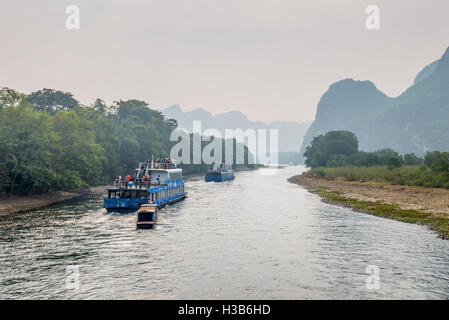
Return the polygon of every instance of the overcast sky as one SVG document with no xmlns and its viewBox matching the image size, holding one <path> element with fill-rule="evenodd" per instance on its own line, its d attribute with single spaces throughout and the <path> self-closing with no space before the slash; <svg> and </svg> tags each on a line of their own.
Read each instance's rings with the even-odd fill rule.
<svg viewBox="0 0 449 320">
<path fill-rule="evenodd" d="M 79 101 L 88 105 L 98 96 L 109 102 L 119 99 L 136 98 L 146 100 L 155 108 L 164 108 L 177 103 L 185 110 L 203 108 L 214 114 L 234 110 L 242 111 L 252 120 L 292 120 L 300 122 L 314 119 L 317 104 L 321 96 L 333 82 L 349 77 L 360 80 L 372 80 L 380 90 L 391 96 L 397 96 L 409 86 L 418 72 L 426 65 L 439 58 L 449 45 L 449 0 L 443 0 L 248 0 L 92 0 L 80 1 L 42 0 L 38 1 L 0 0 L 0 84 L 27 93 L 46 87 L 72 92 Z M 81 15 L 81 30 L 67 30 L 65 8 L 68 4 L 78 4 Z M 379 5 L 381 12 L 380 30 L 366 30 L 366 7 L 371 4 Z"/>
</svg>

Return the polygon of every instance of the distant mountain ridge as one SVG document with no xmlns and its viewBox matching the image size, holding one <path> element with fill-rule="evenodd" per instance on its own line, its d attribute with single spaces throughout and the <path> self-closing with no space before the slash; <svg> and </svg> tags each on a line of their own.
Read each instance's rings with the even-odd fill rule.
<svg viewBox="0 0 449 320">
<path fill-rule="evenodd" d="M 278 129 L 279 147 L 280 152 L 294 151 L 298 152 L 305 134 L 311 122 L 304 122 L 300 123 L 292 121 L 274 121 L 268 124 L 260 121 L 251 121 L 242 113 L 238 111 L 232 111 L 220 114 L 214 115 L 203 109 L 196 109 L 192 111 L 184 112 L 178 103 L 160 111 L 168 118 L 173 118 L 177 120 L 179 127 L 187 130 L 192 133 L 192 127 L 193 121 L 201 121 L 202 131 L 206 129 L 213 128 L 218 129 L 224 137 L 225 129 L 234 129 L 238 128 L 243 130 L 250 129 Z M 267 140 L 269 136 L 267 131 Z"/>
<path fill-rule="evenodd" d="M 413 152 L 420 156 L 432 150 L 449 151 L 449 47 L 442 58 L 427 66 L 418 74 L 413 85 L 398 97 L 392 98 L 379 91 L 372 82 L 347 79 L 334 83 L 322 97 L 318 105 L 315 121 L 311 125 L 304 139 L 300 152 L 303 153 L 314 137 L 332 130 L 348 130 L 353 132 L 359 137 L 360 150 L 371 151 L 386 148 L 392 148 L 401 153 Z"/>
<path fill-rule="evenodd" d="M 416 84 L 421 81 L 429 77 L 436 69 L 440 61 L 441 60 L 437 60 L 430 64 L 425 67 L 416 77 L 414 81 L 414 84 Z"/>
</svg>

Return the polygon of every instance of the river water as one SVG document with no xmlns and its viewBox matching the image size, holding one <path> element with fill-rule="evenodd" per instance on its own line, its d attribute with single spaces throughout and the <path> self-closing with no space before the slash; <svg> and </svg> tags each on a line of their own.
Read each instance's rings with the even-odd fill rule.
<svg viewBox="0 0 449 320">
<path fill-rule="evenodd" d="M 189 179 L 186 184 L 188 199 L 161 210 L 157 227 L 153 230 L 136 230 L 136 215 L 108 215 L 102 207 L 102 194 L 94 193 L 82 198 L 40 210 L 0 217 L 0 299 L 158 299 L 175 298 L 198 299 L 405 299 L 449 299 L 449 241 L 440 240 L 435 233 L 423 227 L 380 218 L 323 203 L 318 196 L 310 193 L 300 186 L 288 183 L 286 179 L 305 170 L 299 166 L 277 170 L 276 175 L 262 175 L 260 171 L 237 172 L 235 181 L 220 183 L 204 183 L 200 177 Z M 78 269 L 79 282 L 72 281 Z"/>
</svg>

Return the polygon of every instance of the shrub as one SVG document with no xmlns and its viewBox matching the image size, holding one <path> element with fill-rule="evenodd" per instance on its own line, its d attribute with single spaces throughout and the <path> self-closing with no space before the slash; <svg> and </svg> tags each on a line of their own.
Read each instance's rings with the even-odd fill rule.
<svg viewBox="0 0 449 320">
<path fill-rule="evenodd" d="M 389 170 L 391 170 L 395 168 L 398 168 L 402 166 L 402 159 L 398 156 L 392 156 L 388 158 L 386 162 L 387 165 Z"/>
</svg>

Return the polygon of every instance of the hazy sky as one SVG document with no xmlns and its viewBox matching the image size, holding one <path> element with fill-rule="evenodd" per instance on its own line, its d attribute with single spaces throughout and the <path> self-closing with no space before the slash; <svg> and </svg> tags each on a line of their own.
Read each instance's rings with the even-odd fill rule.
<svg viewBox="0 0 449 320">
<path fill-rule="evenodd" d="M 55 0 L 0 0 L 0 86 L 7 86 L 26 93 L 45 87 L 72 92 L 79 101 L 88 104 L 98 96 L 109 102 L 119 99 L 137 98 L 149 101 L 154 108 L 163 108 L 178 102 L 185 110 L 204 108 L 214 114 L 237 109 L 253 120 L 288 120 L 301 121 L 314 119 L 317 104 L 321 96 L 333 82 L 349 77 L 361 80 L 372 80 L 379 89 L 392 96 L 398 95 L 410 85 L 418 72 L 426 65 L 439 58 L 449 45 L 449 0 L 268 0 L 136 0 L 132 1 L 106 0 L 67 1 Z M 381 12 L 381 30 L 368 31 L 365 26 L 366 7 L 371 4 L 379 5 Z M 68 4 L 78 4 L 81 15 L 81 30 L 67 30 L 65 8 Z"/>
</svg>

